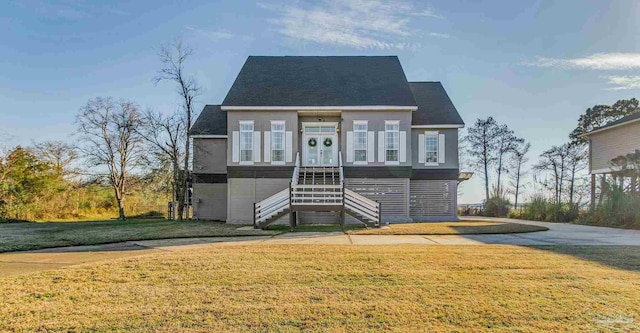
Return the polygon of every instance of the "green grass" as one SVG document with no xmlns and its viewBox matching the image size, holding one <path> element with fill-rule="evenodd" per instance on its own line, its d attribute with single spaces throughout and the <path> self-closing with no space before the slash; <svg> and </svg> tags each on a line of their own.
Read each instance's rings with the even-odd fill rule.
<svg viewBox="0 0 640 333">
<path fill-rule="evenodd" d="M 381 228 L 376 228 L 346 231 L 350 234 L 363 235 L 455 235 L 478 234 L 498 234 L 521 233 L 544 231 L 549 229 L 541 226 L 512 223 L 487 221 L 461 221 L 459 222 L 434 222 L 394 224 Z"/>
<path fill-rule="evenodd" d="M 208 221 L 187 221 L 181 222 L 162 219 L 146 219 L 131 219 L 124 221 L 115 220 L 84 222 L 36 222 L 0 223 L 0 252 L 31 250 L 65 246 L 102 244 L 126 241 L 171 238 L 230 236 L 270 235 L 279 233 L 279 231 L 245 230 L 235 230 L 240 226 Z"/>
<path fill-rule="evenodd" d="M 629 332 L 640 330 L 640 261 L 640 247 L 527 247 L 500 245 L 447 246 L 400 245 L 394 246 L 316 245 L 227 245 L 205 245 L 197 249 L 148 255 L 0 279 L 0 331 L 76 331 L 109 332 L 113 331 L 212 332 L 372 332 L 376 331 L 429 332 Z"/>
</svg>

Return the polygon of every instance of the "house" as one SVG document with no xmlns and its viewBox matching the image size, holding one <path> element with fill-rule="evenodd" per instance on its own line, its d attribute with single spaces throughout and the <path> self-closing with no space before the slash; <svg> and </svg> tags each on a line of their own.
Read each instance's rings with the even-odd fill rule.
<svg viewBox="0 0 640 333">
<path fill-rule="evenodd" d="M 398 58 L 394 56 L 337 56 L 333 57 L 299 56 L 272 57 L 249 56 L 222 104 L 205 106 L 191 130 L 194 150 L 193 175 L 193 214 L 197 219 L 220 220 L 235 224 L 253 224 L 258 227 L 280 220 L 292 223 L 334 223 L 360 221 L 370 225 L 378 225 L 382 222 L 443 221 L 457 220 L 456 205 L 456 190 L 458 175 L 458 130 L 464 127 L 464 123 L 440 82 L 408 82 Z"/>
<path fill-rule="evenodd" d="M 627 177 L 624 175 L 620 175 L 612 164 L 612 160 L 617 157 L 628 154 L 640 149 L 640 111 L 609 123 L 583 135 L 589 141 L 589 171 L 591 175 L 591 204 L 594 205 L 597 199 L 596 189 L 599 177 L 601 182 L 605 181 L 608 175 L 616 174 L 617 177 Z M 631 184 L 637 184 L 638 179 L 630 178 Z"/>
</svg>

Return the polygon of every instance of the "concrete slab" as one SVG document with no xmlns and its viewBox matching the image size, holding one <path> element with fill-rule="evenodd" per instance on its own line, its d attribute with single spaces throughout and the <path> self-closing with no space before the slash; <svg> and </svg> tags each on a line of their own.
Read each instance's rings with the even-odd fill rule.
<svg viewBox="0 0 640 333">
<path fill-rule="evenodd" d="M 351 244 L 349 237 L 345 234 L 341 232 L 330 232 L 326 233 L 320 232 L 296 232 L 294 233 L 289 233 L 278 235 L 264 241 L 265 244 L 344 244 Z"/>
</svg>

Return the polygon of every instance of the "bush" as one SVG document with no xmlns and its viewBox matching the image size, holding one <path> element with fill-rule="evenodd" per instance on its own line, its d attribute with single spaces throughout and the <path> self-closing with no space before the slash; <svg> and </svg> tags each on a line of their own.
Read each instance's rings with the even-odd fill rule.
<svg viewBox="0 0 640 333">
<path fill-rule="evenodd" d="M 606 187 L 604 193 L 606 199 L 599 205 L 580 218 L 578 222 L 593 225 L 613 227 L 620 227 L 640 229 L 640 193 L 626 193 L 614 184 Z"/>
<path fill-rule="evenodd" d="M 508 199 L 499 196 L 495 196 L 490 198 L 485 202 L 484 206 L 483 215 L 490 217 L 507 217 L 509 214 L 510 206 L 511 204 Z"/>
<path fill-rule="evenodd" d="M 578 204 L 555 203 L 541 195 L 537 195 L 532 197 L 530 202 L 523 210 L 520 218 L 529 220 L 553 222 L 570 222 L 574 221 L 578 218 L 580 210 Z"/>
</svg>

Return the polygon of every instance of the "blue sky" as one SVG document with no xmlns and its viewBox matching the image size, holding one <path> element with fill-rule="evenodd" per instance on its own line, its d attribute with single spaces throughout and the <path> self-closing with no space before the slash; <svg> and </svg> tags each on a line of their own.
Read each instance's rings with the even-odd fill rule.
<svg viewBox="0 0 640 333">
<path fill-rule="evenodd" d="M 472 124 L 476 118 L 490 115 L 509 126 L 532 144 L 531 159 L 552 145 L 563 143 L 585 109 L 596 104 L 610 104 L 621 98 L 640 97 L 640 1 L 407 1 L 385 2 L 374 0 L 312 1 L 84 1 L 4 1 L 0 3 L 0 147 L 54 139 L 72 141 L 77 111 L 91 97 L 109 96 L 134 100 L 143 106 L 169 113 L 176 108 L 178 100 L 169 84 L 154 85 L 152 80 L 159 65 L 156 49 L 179 35 L 196 49 L 188 67 L 204 90 L 198 105 L 221 103 L 247 55 L 398 55 L 409 80 L 441 81 L 467 124 Z M 460 202 L 468 203 L 479 202 L 482 197 L 481 181 L 477 178 L 466 186 Z"/>
</svg>

